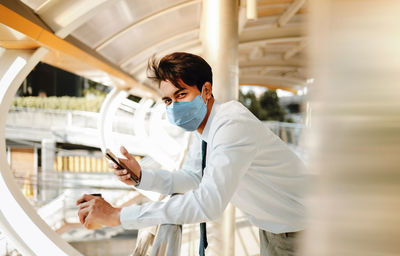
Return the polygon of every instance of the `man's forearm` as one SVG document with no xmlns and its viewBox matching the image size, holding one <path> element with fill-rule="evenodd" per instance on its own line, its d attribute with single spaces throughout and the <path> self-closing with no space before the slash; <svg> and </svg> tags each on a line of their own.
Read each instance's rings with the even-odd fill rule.
<svg viewBox="0 0 400 256">
<path fill-rule="evenodd" d="M 150 191 L 154 191 L 163 194 L 184 193 L 190 190 L 197 188 L 201 178 L 192 173 L 182 170 L 174 172 L 171 172 L 163 170 L 147 170 L 142 172 L 141 181 L 137 188 Z"/>
</svg>

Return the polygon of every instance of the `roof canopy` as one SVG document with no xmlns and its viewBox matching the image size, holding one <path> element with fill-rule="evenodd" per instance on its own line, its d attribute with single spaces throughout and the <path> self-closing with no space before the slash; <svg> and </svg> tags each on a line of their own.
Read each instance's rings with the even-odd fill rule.
<svg viewBox="0 0 400 256">
<path fill-rule="evenodd" d="M 42 61 L 102 83 L 132 89 L 132 93 L 140 95 L 156 95 L 157 91 L 154 84 L 146 78 L 147 61 L 154 54 L 161 56 L 176 51 L 184 51 L 202 55 L 202 40 L 212 40 L 212 38 L 201 38 L 202 20 L 207 19 L 207 14 L 202 13 L 202 0 L 99 0 L 95 1 L 77 0 L 60 1 L 56 0 L 22 0 L 20 1 L 6 1 L 1 5 L 0 44 L 3 48 L 33 49 L 43 46 L 51 50 Z M 239 8 L 239 80 L 241 85 L 256 85 L 293 90 L 300 89 L 306 85 L 307 75 L 305 68 L 305 57 L 303 52 L 308 42 L 304 35 L 305 15 L 306 9 L 305 0 L 257 0 L 255 7 L 250 5 L 251 1 L 241 0 Z M 252 19 L 248 18 L 252 10 Z"/>
</svg>

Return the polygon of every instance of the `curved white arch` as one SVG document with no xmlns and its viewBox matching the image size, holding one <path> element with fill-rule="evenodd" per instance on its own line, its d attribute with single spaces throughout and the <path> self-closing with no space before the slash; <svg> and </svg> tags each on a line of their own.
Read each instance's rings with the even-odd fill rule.
<svg viewBox="0 0 400 256">
<path fill-rule="evenodd" d="M 13 176 L 7 161 L 5 139 L 5 127 L 9 106 L 19 86 L 33 68 L 48 51 L 48 50 L 42 47 L 35 51 L 11 50 L 5 50 L 1 57 L 0 70 L 0 109 L 1 113 L 0 118 L 0 191 L 1 198 L 0 213 L 1 228 L 16 247 L 23 255 L 40 255 L 81 256 L 82 254 L 77 251 L 52 230 L 37 213 L 24 196 L 20 190 Z"/>
<path fill-rule="evenodd" d="M 133 118 L 133 128 L 137 142 L 143 143 L 146 145 L 138 145 L 145 154 L 150 156 L 156 161 L 160 163 L 165 169 L 176 169 L 177 159 L 180 159 L 182 153 L 186 147 L 190 136 L 184 131 L 165 122 L 163 115 L 165 111 L 165 105 L 157 103 L 153 107 L 154 100 L 143 98 L 137 105 Z M 113 123 L 113 118 L 122 101 L 128 96 L 128 92 L 115 88 L 107 96 L 101 108 L 98 126 L 101 142 L 101 148 L 104 153 L 107 147 L 118 155 L 119 153 L 120 140 L 116 140 L 112 131 Z M 165 144 L 169 146 L 161 146 Z M 170 130 L 167 133 L 166 129 Z M 149 118 L 146 117 L 150 114 Z"/>
<path fill-rule="evenodd" d="M 159 103 L 152 106 L 154 101 L 150 99 L 142 98 L 135 110 L 133 118 L 133 128 L 135 135 L 126 137 L 122 140 L 114 136 L 127 136 L 118 134 L 112 131 L 113 123 L 113 118 L 122 101 L 128 96 L 128 92 L 118 89 L 113 89 L 107 96 L 101 108 L 98 126 L 101 140 L 101 148 L 104 153 L 107 147 L 118 156 L 119 152 L 120 143 L 125 143 L 125 147 L 131 152 L 136 150 L 135 147 L 140 148 L 139 151 L 150 157 L 164 168 L 170 170 L 178 170 L 186 152 L 190 138 L 190 133 L 185 132 L 181 129 L 173 126 L 167 123 L 163 114 L 165 111 L 165 105 Z M 154 201 L 159 199 L 159 193 L 145 191 L 137 190 Z M 141 143 L 137 145 L 132 145 L 132 143 Z"/>
<path fill-rule="evenodd" d="M 118 88 L 114 88 L 110 93 L 108 93 L 101 107 L 100 114 L 99 122 L 98 123 L 98 127 L 100 135 L 101 143 L 101 149 L 104 154 L 106 148 L 108 148 L 114 152 L 119 152 L 119 147 L 114 142 L 111 135 L 112 133 L 112 121 L 122 99 L 127 98 L 127 92 Z"/>
<path fill-rule="evenodd" d="M 169 170 L 176 170 L 180 168 L 180 164 L 183 159 L 190 139 L 191 133 L 185 131 L 169 123 L 163 116 L 165 112 L 165 103 L 157 103 L 152 109 L 152 110 L 149 122 L 149 140 L 153 146 L 151 154 L 152 154 L 153 158 L 157 157 L 163 163 L 163 167 Z"/>
</svg>

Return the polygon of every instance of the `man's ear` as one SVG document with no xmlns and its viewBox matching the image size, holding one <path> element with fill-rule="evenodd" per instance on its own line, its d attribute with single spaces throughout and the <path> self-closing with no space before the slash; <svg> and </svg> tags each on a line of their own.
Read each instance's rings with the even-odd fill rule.
<svg viewBox="0 0 400 256">
<path fill-rule="evenodd" d="M 205 82 L 203 86 L 203 88 L 204 94 L 206 99 L 210 99 L 212 96 L 212 87 L 210 82 Z"/>
</svg>

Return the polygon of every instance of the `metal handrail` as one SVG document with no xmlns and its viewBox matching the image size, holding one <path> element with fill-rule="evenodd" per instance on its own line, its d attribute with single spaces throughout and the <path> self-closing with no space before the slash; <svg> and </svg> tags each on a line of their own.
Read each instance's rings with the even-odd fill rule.
<svg viewBox="0 0 400 256">
<path fill-rule="evenodd" d="M 180 256 L 182 237 L 182 225 L 168 224 L 163 224 L 159 226 L 159 227 L 156 235 L 154 241 L 150 255 L 153 256 Z"/>
<path fill-rule="evenodd" d="M 140 229 L 137 237 L 137 241 L 135 249 L 130 256 L 142 256 L 146 255 L 155 256 L 179 256 L 181 251 L 182 235 L 182 225 L 172 224 L 162 224 L 156 226 Z M 161 200 L 166 197 L 163 195 L 159 198 Z M 171 197 L 175 195 L 174 193 Z"/>
</svg>

